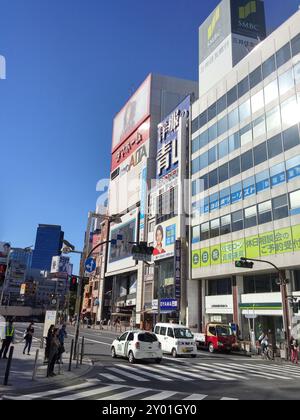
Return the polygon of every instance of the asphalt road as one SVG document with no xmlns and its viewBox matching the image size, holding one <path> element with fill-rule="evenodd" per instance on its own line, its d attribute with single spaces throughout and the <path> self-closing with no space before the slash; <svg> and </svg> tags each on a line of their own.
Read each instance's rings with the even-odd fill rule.
<svg viewBox="0 0 300 420">
<path fill-rule="evenodd" d="M 89 382 L 76 384 L 75 388 L 66 390 L 65 399 L 102 399 L 112 399 L 125 400 L 146 399 L 177 400 L 210 399 L 214 400 L 227 399 L 258 400 L 300 400 L 300 367 L 284 363 L 276 363 L 263 360 L 223 354 L 210 354 L 204 351 L 199 353 L 197 359 L 182 358 L 176 359 L 166 355 L 160 366 L 153 363 L 138 363 L 132 367 L 127 361 L 122 359 L 112 359 L 110 355 L 110 347 L 112 342 L 119 334 L 109 331 L 103 331 L 81 328 L 81 336 L 85 336 L 85 353 L 94 363 L 94 368 L 84 380 Z M 74 327 L 67 326 L 68 334 L 67 349 L 75 333 Z M 35 337 L 39 339 L 42 335 L 42 325 L 36 325 Z M 17 324 L 17 330 L 24 331 L 28 324 Z"/>
</svg>

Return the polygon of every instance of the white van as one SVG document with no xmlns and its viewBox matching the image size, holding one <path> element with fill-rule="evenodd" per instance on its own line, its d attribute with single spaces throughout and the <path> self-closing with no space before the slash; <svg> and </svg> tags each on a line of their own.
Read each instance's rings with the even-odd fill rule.
<svg viewBox="0 0 300 420">
<path fill-rule="evenodd" d="M 197 355 L 197 348 L 193 333 L 191 332 L 189 328 L 181 325 L 176 324 L 164 323 L 160 323 L 155 326 L 154 331 L 159 340 L 161 344 L 163 354 L 164 353 L 171 354 L 175 358 L 179 356 L 190 356 L 195 358 Z"/>
</svg>

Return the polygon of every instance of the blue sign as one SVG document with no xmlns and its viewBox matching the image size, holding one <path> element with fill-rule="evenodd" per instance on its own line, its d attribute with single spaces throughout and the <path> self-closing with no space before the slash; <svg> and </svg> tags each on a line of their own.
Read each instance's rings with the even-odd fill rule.
<svg viewBox="0 0 300 420">
<path fill-rule="evenodd" d="M 231 204 L 230 195 L 228 195 L 226 196 L 221 198 L 220 201 L 220 208 L 226 207 L 227 206 Z"/>
<path fill-rule="evenodd" d="M 160 303 L 160 310 L 164 312 L 170 312 L 177 311 L 178 309 L 178 300 L 174 299 L 162 299 Z"/>
<path fill-rule="evenodd" d="M 96 261 L 92 258 L 90 258 L 86 260 L 85 265 L 85 269 L 87 273 L 91 273 L 95 271 L 96 269 Z"/>
<path fill-rule="evenodd" d="M 231 194 L 231 201 L 232 205 L 234 203 L 242 200 L 242 191 L 240 190 L 241 191 L 237 191 Z"/>
<path fill-rule="evenodd" d="M 284 182 L 285 182 L 285 172 L 283 172 L 281 173 L 271 177 L 271 184 L 272 186 L 276 186 Z"/>
<path fill-rule="evenodd" d="M 261 181 L 256 184 L 256 188 L 257 192 L 258 193 L 266 189 L 269 189 L 270 187 L 270 180 L 268 179 Z"/>
<path fill-rule="evenodd" d="M 168 226 L 166 228 L 166 246 L 170 246 L 174 244 L 176 240 L 176 224 L 172 224 L 174 225 Z"/>
<path fill-rule="evenodd" d="M 295 166 L 297 167 L 292 168 L 287 171 L 287 176 L 288 180 L 294 179 L 295 178 L 299 176 L 300 176 L 300 166 Z"/>
<path fill-rule="evenodd" d="M 244 195 L 244 199 L 253 195 L 256 193 L 255 185 L 253 184 L 248 186 L 243 189 Z"/>
</svg>

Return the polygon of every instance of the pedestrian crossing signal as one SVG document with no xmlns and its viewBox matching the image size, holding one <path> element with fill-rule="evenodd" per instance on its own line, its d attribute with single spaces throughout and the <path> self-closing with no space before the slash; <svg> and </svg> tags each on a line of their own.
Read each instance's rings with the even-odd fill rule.
<svg viewBox="0 0 300 420">
<path fill-rule="evenodd" d="M 236 268 L 253 269 L 254 265 L 254 263 L 246 260 L 240 260 L 235 262 L 235 266 Z"/>
<path fill-rule="evenodd" d="M 78 282 L 78 278 L 75 276 L 70 276 L 70 292 L 77 292 Z"/>
</svg>

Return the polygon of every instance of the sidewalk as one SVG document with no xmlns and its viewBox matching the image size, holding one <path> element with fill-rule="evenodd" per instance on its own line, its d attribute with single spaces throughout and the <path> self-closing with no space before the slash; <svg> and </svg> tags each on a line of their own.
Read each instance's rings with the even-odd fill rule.
<svg viewBox="0 0 300 420">
<path fill-rule="evenodd" d="M 47 378 L 47 365 L 43 365 L 44 357 L 44 349 L 39 349 L 39 341 L 34 341 L 31 351 L 31 356 L 23 355 L 23 351 L 24 343 L 18 343 L 14 345 L 14 353 L 9 377 L 8 386 L 3 385 L 7 360 L 0 359 L 0 394 L 38 387 L 45 385 L 58 384 L 62 382 L 75 380 L 88 374 L 92 367 L 92 362 L 86 358 L 83 360 L 83 364 L 76 369 L 76 361 L 72 361 L 72 371 L 68 372 L 70 353 L 66 352 L 63 358 L 63 365 L 58 365 L 55 368 L 56 377 L 52 378 Z M 36 377 L 34 381 L 32 379 L 36 354 L 36 350 L 39 350 L 39 354 Z M 60 375 L 59 372 L 59 366 L 60 366 Z"/>
</svg>

